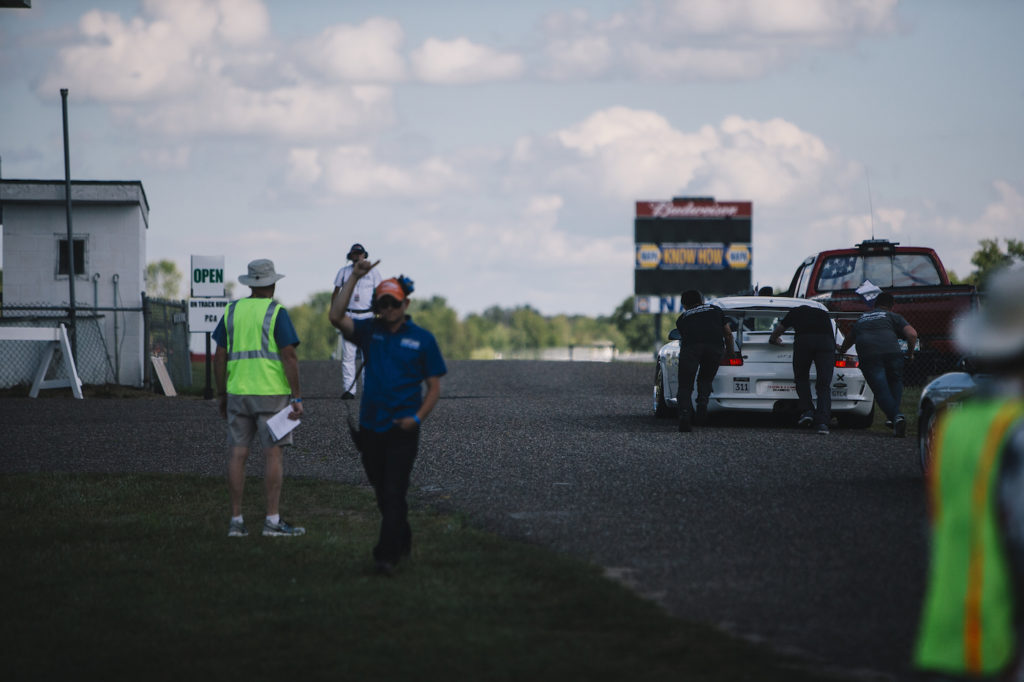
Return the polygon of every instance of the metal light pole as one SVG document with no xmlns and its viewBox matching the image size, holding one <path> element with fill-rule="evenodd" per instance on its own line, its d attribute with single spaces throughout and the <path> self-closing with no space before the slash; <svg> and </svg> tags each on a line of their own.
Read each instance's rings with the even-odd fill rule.
<svg viewBox="0 0 1024 682">
<path fill-rule="evenodd" d="M 67 234 L 67 244 L 69 287 L 69 314 L 70 338 L 72 353 L 76 366 L 78 365 L 76 320 L 77 316 L 75 286 L 75 267 L 73 231 L 72 222 L 72 196 L 70 168 L 68 123 L 67 101 L 68 89 L 62 87 L 60 91 L 62 100 L 65 179 L 65 195 Z"/>
</svg>

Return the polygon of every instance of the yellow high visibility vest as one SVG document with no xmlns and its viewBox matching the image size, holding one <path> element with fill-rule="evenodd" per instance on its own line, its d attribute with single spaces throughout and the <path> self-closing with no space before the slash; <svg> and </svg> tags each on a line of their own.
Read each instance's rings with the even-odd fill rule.
<svg viewBox="0 0 1024 682">
<path fill-rule="evenodd" d="M 1024 401 L 977 400 L 945 413 L 936 428 L 929 482 L 933 534 L 928 584 L 914 661 L 919 669 L 961 676 L 995 675 L 1012 663 L 1016 642 L 1013 620 L 1014 587 L 997 512 L 997 485 L 1001 456 L 1011 429 L 1024 415 Z"/>
<path fill-rule="evenodd" d="M 227 307 L 224 319 L 227 338 L 227 393 L 237 395 L 288 395 L 291 391 L 280 359 L 279 350 L 274 335 L 274 328 L 281 306 L 269 298 L 247 298 L 231 302 Z"/>
</svg>

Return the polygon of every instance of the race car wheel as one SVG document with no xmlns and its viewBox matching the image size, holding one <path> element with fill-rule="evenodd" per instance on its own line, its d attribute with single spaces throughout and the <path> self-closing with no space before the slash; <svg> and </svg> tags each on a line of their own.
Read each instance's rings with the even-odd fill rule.
<svg viewBox="0 0 1024 682">
<path fill-rule="evenodd" d="M 665 401 L 663 375 L 660 362 L 656 370 L 653 392 L 653 410 L 656 418 L 666 418 L 674 416 L 674 411 Z"/>
<path fill-rule="evenodd" d="M 918 423 L 918 440 L 919 460 L 922 473 L 927 475 L 931 462 L 931 447 L 936 420 L 936 413 L 934 408 L 931 404 L 927 403 L 922 405 L 920 417 Z"/>
</svg>

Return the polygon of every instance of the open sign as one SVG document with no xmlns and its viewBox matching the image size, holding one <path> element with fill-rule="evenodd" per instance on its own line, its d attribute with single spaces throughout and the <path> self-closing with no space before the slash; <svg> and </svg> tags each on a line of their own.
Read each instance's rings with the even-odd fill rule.
<svg viewBox="0 0 1024 682">
<path fill-rule="evenodd" d="M 192 255 L 191 260 L 191 291 L 193 297 L 211 297 L 218 298 L 225 296 L 224 279 L 224 256 L 202 256 Z"/>
</svg>

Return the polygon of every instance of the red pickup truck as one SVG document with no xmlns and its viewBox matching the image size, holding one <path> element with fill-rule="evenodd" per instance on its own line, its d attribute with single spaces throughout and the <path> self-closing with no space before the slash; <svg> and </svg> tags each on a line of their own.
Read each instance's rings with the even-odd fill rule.
<svg viewBox="0 0 1024 682">
<path fill-rule="evenodd" d="M 870 310 L 873 306 L 857 290 L 868 282 L 893 295 L 895 300 L 894 311 L 904 316 L 919 333 L 921 346 L 915 362 L 907 367 L 907 382 L 919 383 L 929 376 L 947 371 L 955 366 L 959 357 L 950 339 L 953 319 L 977 305 L 977 292 L 973 285 L 952 285 L 945 269 L 935 250 L 926 247 L 904 246 L 880 238 L 863 241 L 854 247 L 824 251 L 806 258 L 796 270 L 787 295 L 818 300 L 835 313 L 855 313 Z M 856 315 L 838 315 L 841 330 L 848 329 Z"/>
</svg>

